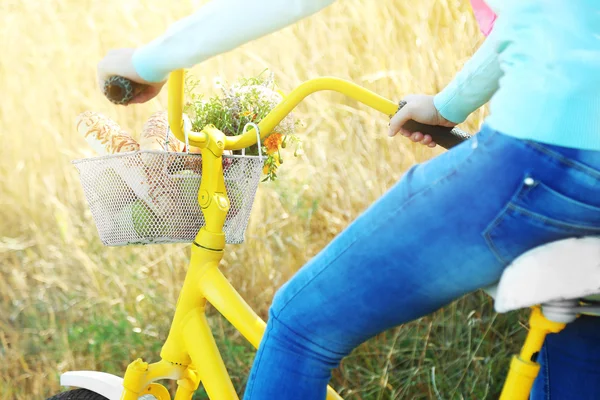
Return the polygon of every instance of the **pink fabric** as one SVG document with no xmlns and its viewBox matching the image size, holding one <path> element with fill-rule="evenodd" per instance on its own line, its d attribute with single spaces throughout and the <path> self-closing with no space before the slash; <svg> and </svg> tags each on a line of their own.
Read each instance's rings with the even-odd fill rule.
<svg viewBox="0 0 600 400">
<path fill-rule="evenodd" d="M 494 23 L 496 19 L 496 14 L 492 10 L 485 2 L 484 0 L 471 0 L 471 4 L 474 12 L 475 17 L 479 25 L 481 32 L 486 36 L 488 36 L 492 30 Z"/>
</svg>

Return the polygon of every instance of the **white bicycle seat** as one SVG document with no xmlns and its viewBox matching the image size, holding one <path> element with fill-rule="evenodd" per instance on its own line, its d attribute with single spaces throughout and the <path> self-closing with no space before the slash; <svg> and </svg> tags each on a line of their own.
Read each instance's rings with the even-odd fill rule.
<svg viewBox="0 0 600 400">
<path fill-rule="evenodd" d="M 497 312 L 504 313 L 515 310 L 540 305 L 550 308 L 554 306 L 576 308 L 583 313 L 587 312 L 594 314 L 599 312 L 600 307 L 579 307 L 580 300 L 589 301 L 600 300 L 600 235 L 581 238 L 572 238 L 553 242 L 533 249 L 525 253 L 512 262 L 504 271 L 498 283 L 484 290 L 494 298 L 494 307 Z M 563 321 L 556 322 L 570 322 L 575 318 L 574 313 L 572 318 L 568 317 Z M 549 319 L 557 320 L 561 317 L 551 318 L 547 315 Z"/>
</svg>

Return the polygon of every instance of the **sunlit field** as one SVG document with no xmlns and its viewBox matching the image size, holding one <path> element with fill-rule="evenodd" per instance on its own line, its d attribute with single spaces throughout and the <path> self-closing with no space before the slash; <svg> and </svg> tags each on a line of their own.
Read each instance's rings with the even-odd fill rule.
<svg viewBox="0 0 600 400">
<path fill-rule="evenodd" d="M 138 46 L 162 33 L 170 23 L 191 13 L 202 1 L 176 1 L 171 9 L 165 0 L 22 0 L 2 0 L 0 6 L 0 399 L 44 399 L 60 391 L 59 374 L 72 369 L 102 370 L 122 376 L 128 363 L 138 357 L 155 362 L 168 329 L 188 260 L 189 244 L 107 247 L 101 243 L 72 160 L 94 155 L 75 127 L 75 116 L 90 109 L 108 115 L 137 137 L 145 120 L 155 111 L 166 109 L 166 91 L 148 104 L 124 107 L 109 104 L 96 85 L 95 66 L 108 49 Z M 260 184 L 244 244 L 227 246 L 222 270 L 252 307 L 265 319 L 274 291 L 401 177 L 410 166 L 427 160 L 444 151 L 414 144 L 401 137 L 387 138 L 388 117 L 340 95 L 326 92 L 308 97 L 295 112 L 304 124 L 297 130 L 304 144 L 304 155 L 295 158 L 288 152 L 277 181 Z M 289 91 L 307 79 L 327 75 L 348 79 L 395 101 L 412 92 L 433 94 L 442 89 L 482 41 L 467 0 L 377 0 L 340 0 L 332 7 L 304 21 L 197 66 L 190 70 L 207 94 L 215 93 L 214 78 L 232 82 L 270 68 L 282 90 Z M 521 314 L 495 315 L 489 297 L 478 291 L 425 318 L 383 333 L 362 345 L 334 371 L 331 384 L 345 399 L 496 399 L 509 361 L 524 335 Z M 222 318 L 209 309 L 215 336 L 235 385 L 241 396 L 255 350 Z M 487 110 L 481 108 L 461 128 L 475 133 Z M 200 388 L 195 398 L 207 398 Z M 413 251 L 425 251 L 427 243 Z"/>
</svg>

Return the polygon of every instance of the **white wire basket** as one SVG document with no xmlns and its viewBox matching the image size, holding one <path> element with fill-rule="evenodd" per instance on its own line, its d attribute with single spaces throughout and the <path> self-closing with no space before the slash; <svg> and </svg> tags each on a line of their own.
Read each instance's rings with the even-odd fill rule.
<svg viewBox="0 0 600 400">
<path fill-rule="evenodd" d="M 78 171 L 83 190 L 102 243 L 107 246 L 146 244 L 191 243 L 206 222 L 198 202 L 198 195 L 202 174 L 202 158 L 200 154 L 159 151 L 137 151 L 76 160 L 72 162 Z M 265 160 L 259 150 L 259 156 L 235 155 L 222 155 L 223 167 L 226 189 L 231 204 L 224 225 L 226 243 L 238 244 L 243 242 L 246 229 Z M 258 127 L 253 124 L 259 137 Z"/>
</svg>

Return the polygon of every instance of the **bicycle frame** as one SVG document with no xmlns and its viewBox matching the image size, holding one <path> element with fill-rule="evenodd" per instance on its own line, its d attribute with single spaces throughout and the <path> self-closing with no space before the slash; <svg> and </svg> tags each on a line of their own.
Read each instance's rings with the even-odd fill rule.
<svg viewBox="0 0 600 400">
<path fill-rule="evenodd" d="M 251 308 L 231 285 L 218 268 L 224 253 L 225 239 L 223 228 L 229 205 L 223 174 L 221 158 L 224 150 L 242 149 L 258 142 L 256 133 L 253 129 L 238 137 L 228 137 L 212 126 L 207 126 L 200 132 L 188 132 L 189 145 L 201 148 L 203 178 L 199 189 L 198 200 L 204 214 L 206 223 L 197 235 L 192 245 L 190 263 L 178 301 L 169 334 L 160 353 L 161 361 L 149 364 L 138 358 L 129 365 L 124 377 L 122 400 L 137 400 L 140 395 L 151 393 L 160 400 L 168 400 L 168 393 L 161 391 L 152 382 L 161 379 L 176 379 L 178 384 L 175 400 L 189 400 L 202 381 L 209 398 L 222 400 L 239 399 L 217 347 L 205 315 L 206 305 L 208 301 L 257 349 L 264 332 L 266 324 Z M 337 90 L 389 115 L 397 110 L 396 104 L 356 85 L 334 78 L 320 78 L 303 84 L 295 90 L 264 119 L 258 125 L 261 139 L 266 137 L 283 118 L 307 95 L 320 90 Z M 185 142 L 182 119 L 184 80 L 184 71 L 180 70 L 172 73 L 168 83 L 169 106 L 168 111 L 171 130 L 180 141 Z M 328 400 L 342 399 L 333 389 L 328 388 Z"/>
<path fill-rule="evenodd" d="M 234 400 L 238 398 L 216 344 L 205 315 L 207 301 L 211 303 L 255 348 L 259 346 L 266 324 L 250 307 L 227 280 L 218 267 L 224 253 L 225 241 L 223 227 L 229 207 L 229 200 L 226 192 L 221 159 L 224 150 L 238 150 L 257 143 L 257 135 L 253 129 L 237 137 L 228 137 L 214 127 L 209 125 L 200 132 L 188 132 L 189 144 L 201 148 L 203 177 L 199 190 L 198 199 L 207 223 L 198 233 L 191 247 L 191 256 L 189 266 L 176 308 L 169 333 L 160 353 L 161 361 L 149 364 L 140 359 L 133 361 L 128 367 L 124 376 L 121 400 L 137 400 L 139 396 L 150 393 L 160 400 L 167 400 L 171 397 L 164 387 L 153 382 L 160 379 L 174 379 L 179 383 L 174 400 L 190 400 L 201 381 L 211 399 Z M 265 138 L 303 98 L 315 92 L 325 90 L 332 90 L 346 95 L 389 116 L 393 115 L 398 109 L 397 104 L 353 83 L 336 78 L 325 77 L 307 81 L 293 91 L 258 124 L 260 137 Z M 520 357 L 514 357 L 501 400 L 527 399 L 531 386 L 540 367 L 530 357 L 540 350 L 546 334 L 560 330 L 562 326 L 545 319 L 541 313 L 534 310 L 532 317 L 532 327 Z M 181 141 L 185 141 L 183 121 L 184 70 L 172 72 L 168 82 L 168 106 L 169 124 L 174 135 Z M 328 387 L 327 400 L 342 399 L 332 388 Z"/>
</svg>

